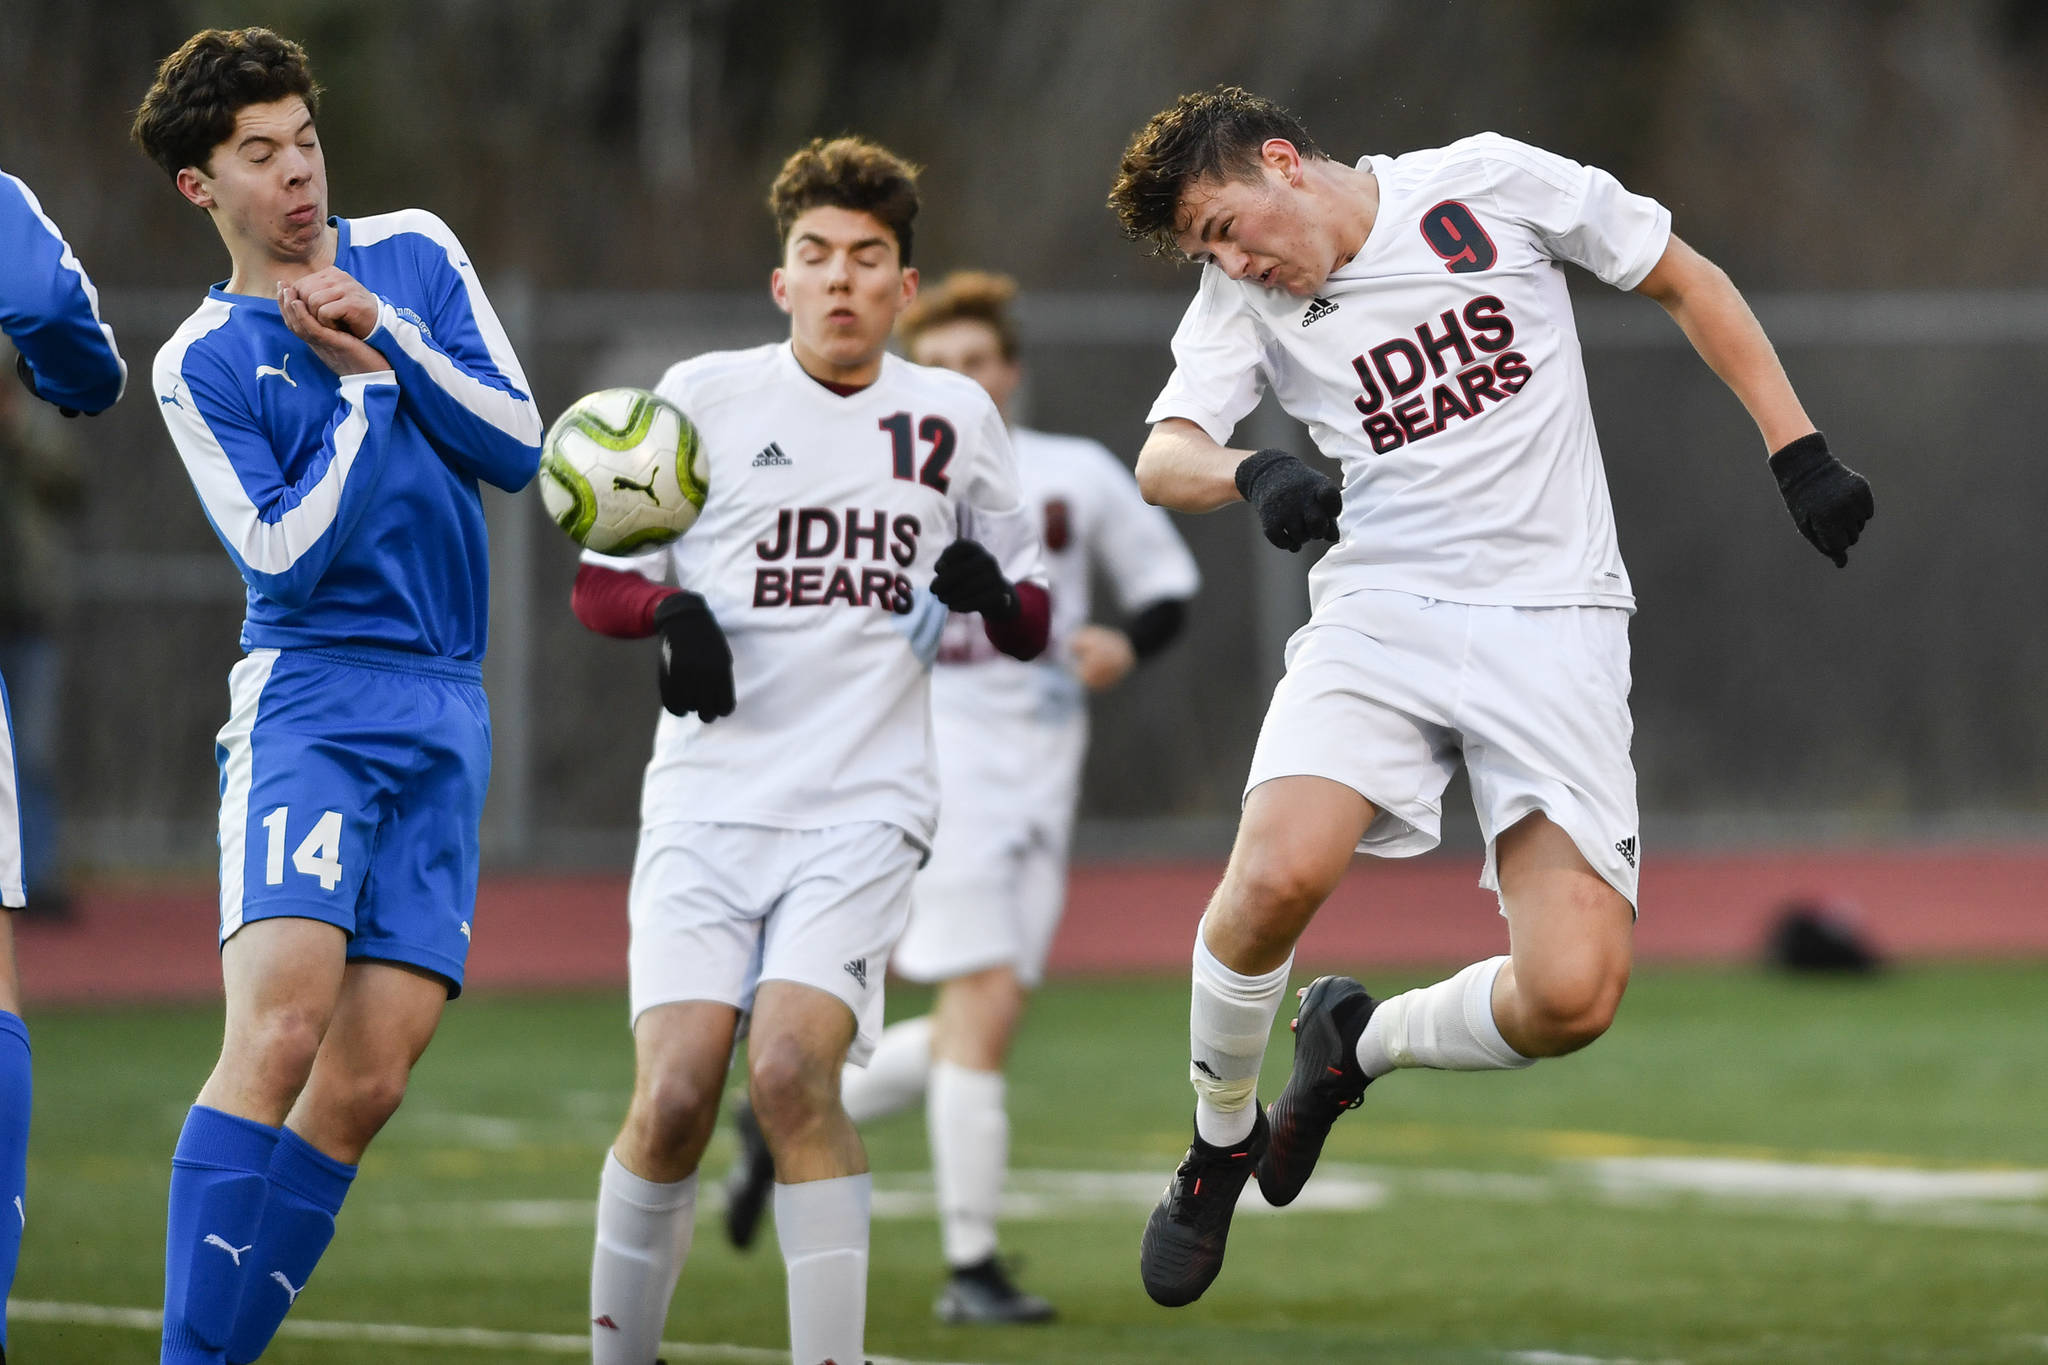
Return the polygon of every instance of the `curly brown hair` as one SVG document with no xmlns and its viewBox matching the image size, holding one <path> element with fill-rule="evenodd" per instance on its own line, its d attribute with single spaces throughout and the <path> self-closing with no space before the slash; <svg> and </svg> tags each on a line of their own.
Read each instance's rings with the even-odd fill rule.
<svg viewBox="0 0 2048 1365">
<path fill-rule="evenodd" d="M 1014 279 L 1006 275 L 983 271 L 963 270 L 949 273 L 936 288 L 921 291 L 899 320 L 896 329 L 906 348 L 914 349 L 917 341 L 926 331 L 957 321 L 971 321 L 987 325 L 995 335 L 1003 360 L 1015 363 L 1019 354 L 1019 335 L 1011 308 L 1019 288 Z"/>
<path fill-rule="evenodd" d="M 817 138 L 788 157 L 772 185 L 767 202 L 785 248 L 794 221 L 811 208 L 831 206 L 869 214 L 891 230 L 899 244 L 899 263 L 907 267 L 912 257 L 913 222 L 920 206 L 917 179 L 920 168 L 877 144 L 849 135 L 830 140 Z"/>
<path fill-rule="evenodd" d="M 1325 156 L 1297 118 L 1280 105 L 1237 86 L 1219 86 L 1211 91 L 1183 94 L 1171 107 L 1153 116 L 1126 147 L 1108 201 L 1128 239 L 1149 245 L 1155 255 L 1178 255 L 1175 233 L 1181 214 L 1181 198 L 1190 184 L 1206 178 L 1256 181 L 1260 175 L 1260 147 L 1271 138 L 1288 140 L 1305 159 Z"/>
<path fill-rule="evenodd" d="M 209 29 L 195 34 L 159 64 L 154 81 L 135 116 L 130 134 L 145 153 L 173 178 L 187 165 L 206 170 L 213 150 L 231 135 L 238 112 L 245 106 L 300 96 L 309 114 L 317 118 L 321 88 L 314 80 L 302 46 L 262 27 L 235 30 Z"/>
</svg>

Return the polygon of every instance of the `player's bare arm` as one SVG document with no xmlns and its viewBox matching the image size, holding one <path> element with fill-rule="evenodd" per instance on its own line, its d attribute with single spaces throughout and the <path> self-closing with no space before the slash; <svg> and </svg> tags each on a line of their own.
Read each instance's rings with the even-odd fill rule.
<svg viewBox="0 0 2048 1365">
<path fill-rule="evenodd" d="M 1707 364 L 1729 386 L 1756 423 L 1768 449 L 1773 452 L 1816 430 L 1795 394 L 1772 345 L 1743 298 L 1725 272 L 1673 234 L 1661 259 L 1635 290 L 1659 303 L 1672 317 Z"/>
<path fill-rule="evenodd" d="M 1835 458 L 1800 403 L 1767 336 L 1727 274 L 1673 234 L 1662 257 L 1636 289 L 1665 307 L 1709 366 L 1728 385 L 1756 423 L 1771 455 L 1771 466 L 1796 526 L 1805 538 L 1840 567 L 1875 509 L 1868 481 Z"/>
<path fill-rule="evenodd" d="M 1121 682 L 1136 666 L 1137 656 L 1131 641 L 1125 632 L 1109 627 L 1089 623 L 1076 629 L 1067 646 L 1073 670 L 1086 688 L 1093 692 L 1106 691 Z"/>
<path fill-rule="evenodd" d="M 1139 457 L 1136 473 L 1147 501 L 1184 512 L 1207 512 L 1239 499 L 1252 503 L 1267 540 L 1294 553 L 1310 540 L 1336 541 L 1342 494 L 1335 483 L 1291 454 L 1278 450 L 1242 451 L 1220 445 L 1197 424 L 1184 418 L 1167 418 L 1156 424 Z"/>
</svg>

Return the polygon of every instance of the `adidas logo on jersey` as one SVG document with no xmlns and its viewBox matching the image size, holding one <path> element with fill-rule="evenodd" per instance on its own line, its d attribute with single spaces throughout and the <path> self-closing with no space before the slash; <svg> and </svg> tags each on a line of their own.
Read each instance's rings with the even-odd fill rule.
<svg viewBox="0 0 2048 1365">
<path fill-rule="evenodd" d="M 768 467 L 784 467 L 794 465 L 792 461 L 777 443 L 772 442 L 756 454 L 752 461 L 752 466 L 757 468 Z"/>
<path fill-rule="evenodd" d="M 843 964 L 843 968 L 864 990 L 867 986 L 868 982 L 867 964 L 865 958 L 857 958 Z"/>
<path fill-rule="evenodd" d="M 1614 845 L 1615 850 L 1621 855 L 1632 869 L 1636 868 L 1638 843 L 1636 835 L 1630 835 Z"/>
<path fill-rule="evenodd" d="M 1300 325 L 1305 328 L 1338 310 L 1338 304 L 1320 296 L 1313 296 Z"/>
</svg>

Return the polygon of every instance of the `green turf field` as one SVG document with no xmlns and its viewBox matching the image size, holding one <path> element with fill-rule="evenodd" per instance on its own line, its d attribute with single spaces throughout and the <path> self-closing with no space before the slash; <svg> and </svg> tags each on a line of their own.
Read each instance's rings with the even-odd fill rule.
<svg viewBox="0 0 2048 1365">
<path fill-rule="evenodd" d="M 1795 982 L 1736 971 L 1640 971 L 1614 1034 L 1583 1055 L 1512 1075 L 1397 1074 L 1340 1124 L 1303 1202 L 1333 1205 L 1268 1214 L 1248 1192 L 1223 1276 L 1201 1303 L 1175 1312 L 1152 1307 L 1137 1283 L 1136 1247 L 1145 1212 L 1187 1139 L 1184 981 L 1061 984 L 1043 991 L 1012 1073 L 1014 1191 L 1030 1211 L 1005 1225 L 1024 1283 L 1058 1303 L 1063 1321 L 1044 1330 L 941 1329 L 928 1314 L 939 1277 L 921 1114 L 878 1125 L 869 1135 L 878 1188 L 868 1340 L 871 1353 L 919 1361 L 1288 1362 L 1970 1362 L 2048 1362 L 2048 964 L 1906 970 L 1876 983 Z M 468 998 L 453 1007 L 403 1109 L 369 1156 L 330 1253 L 267 1362 L 519 1362 L 571 1358 L 583 1331 L 591 1197 L 630 1079 L 622 1000 L 609 996 Z M 117 1312 L 96 1323 L 87 1309 L 151 1310 L 160 1296 L 163 1185 L 176 1129 L 218 1042 L 218 1008 L 33 1015 L 38 1096 L 29 1216 L 9 1358 L 24 1365 L 155 1360 L 154 1337 Z M 707 1209 L 668 1324 L 670 1340 L 748 1348 L 671 1352 L 670 1361 L 770 1361 L 785 1339 L 780 1261 L 772 1243 L 735 1256 Z M 430 1333 L 407 1345 L 385 1327 L 488 1329 L 463 1341 Z M 1262 1087 L 1270 1095 L 1287 1066 L 1283 1028 Z M 915 1010 L 919 997 L 899 990 L 892 1013 Z M 720 1138 L 707 1169 L 722 1172 L 728 1148 Z"/>
</svg>

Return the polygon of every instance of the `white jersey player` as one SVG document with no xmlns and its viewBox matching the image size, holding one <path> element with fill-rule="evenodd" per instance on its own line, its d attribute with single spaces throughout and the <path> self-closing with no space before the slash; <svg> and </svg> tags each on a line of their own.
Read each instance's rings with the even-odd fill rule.
<svg viewBox="0 0 2048 1365">
<path fill-rule="evenodd" d="M 1249 500 L 1270 540 L 1292 551 L 1315 537 L 1337 541 L 1311 575 L 1313 617 L 1294 638 L 1254 756 L 1236 846 L 1195 943 L 1190 1075 L 1197 1093 L 1195 1140 L 1145 1230 L 1140 1267 L 1148 1293 L 1169 1307 L 1196 1299 L 1220 1271 L 1232 1208 L 1250 1173 L 1275 1205 L 1298 1194 L 1337 1115 L 1359 1103 L 1368 1081 L 1397 1067 L 1511 1069 L 1585 1046 L 1606 1030 L 1626 985 L 1640 854 L 1630 742 L 1627 618 L 1634 604 L 1618 551 L 1562 265 L 1660 301 L 1755 418 L 1798 529 L 1840 565 L 1872 510 L 1868 484 L 1829 455 L 1747 307 L 1725 275 L 1671 234 L 1669 212 L 1600 171 L 1497 135 L 1349 166 L 1324 157 L 1288 112 L 1239 88 L 1185 96 L 1132 140 L 1111 199 L 1128 235 L 1200 262 L 1203 281 L 1173 342 L 1176 370 L 1152 410 L 1138 477 L 1150 500 L 1191 512 Z M 1405 857 L 1436 845 L 1441 793 L 1462 760 L 1488 847 L 1483 883 L 1498 890 L 1512 949 L 1436 985 L 1378 1003 L 1349 977 L 1322 977 L 1301 993 L 1293 1074 L 1269 1111 L 1256 1106 L 1257 1072 L 1300 934 L 1358 851 Z M 1287 452 L 1229 449 L 1233 429 L 1267 387 L 1342 467 L 1342 491 Z"/>
<path fill-rule="evenodd" d="M 845 1104 L 858 1123 L 925 1099 L 948 1279 L 934 1310 L 948 1322 L 1038 1322 L 1054 1316 L 1046 1300 L 1017 1290 L 997 1254 L 996 1214 L 1006 1173 L 1008 1136 L 1003 1069 L 1028 991 L 1037 985 L 1065 902 L 1068 848 L 1088 734 L 1087 692 L 1111 687 L 1176 637 L 1199 579 L 1194 561 L 1164 512 L 1145 503 L 1127 467 L 1097 441 L 1012 427 L 1025 504 L 1039 519 L 1053 600 L 1047 653 L 1028 663 L 1004 656 L 971 616 L 950 619 L 931 687 L 944 813 L 931 861 L 916 880 L 910 923 L 892 961 L 899 976 L 940 985 L 933 1012 L 889 1027 L 870 1066 L 844 1077 Z M 957 272 L 919 297 L 897 327 L 911 358 L 959 372 L 980 382 L 1007 418 L 1022 375 L 1009 279 L 979 272 Z M 1092 576 L 1105 577 L 1123 614 L 1123 629 L 1090 623 Z M 747 1209 L 767 1171 L 758 1156 L 737 1166 L 728 1209 Z"/>
<path fill-rule="evenodd" d="M 741 1017 L 747 1014 L 750 1108 L 773 1158 L 775 1216 L 786 1266 L 794 1365 L 862 1360 L 870 1179 L 857 1134 L 838 1102 L 840 1067 L 866 1060 L 881 1029 L 884 969 L 907 916 L 910 885 L 936 830 L 939 796 L 929 716 L 929 674 L 949 608 L 977 613 L 995 646 L 1026 659 L 1043 648 L 1049 615 L 1034 517 L 1022 502 L 1004 423 L 973 382 L 885 354 L 891 327 L 916 288 L 907 260 L 917 199 L 913 171 L 884 149 L 850 138 L 812 144 L 789 158 L 770 197 L 785 245 L 773 292 L 793 321 L 789 343 L 703 356 L 671 368 L 657 389 L 695 422 L 708 461 L 705 511 L 673 547 L 629 561 L 586 556 L 574 599 L 580 618 L 608 634 L 661 636 L 663 715 L 644 783 L 641 836 L 630 896 L 630 986 L 637 1061 L 634 1099 L 602 1177 L 592 1282 L 593 1358 L 597 1365 L 650 1365 L 690 1236 L 696 1178 Z"/>
</svg>

